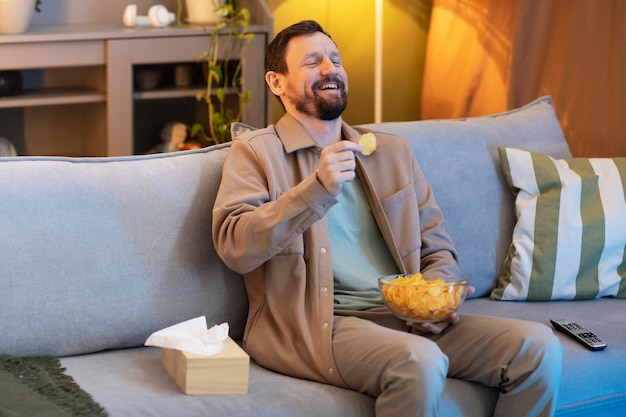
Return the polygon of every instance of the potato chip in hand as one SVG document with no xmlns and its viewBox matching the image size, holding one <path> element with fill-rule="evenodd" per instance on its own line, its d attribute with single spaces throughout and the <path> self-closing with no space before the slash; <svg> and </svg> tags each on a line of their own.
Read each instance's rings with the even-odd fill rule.
<svg viewBox="0 0 626 417">
<path fill-rule="evenodd" d="M 369 132 L 362 135 L 358 140 L 358 144 L 364 147 L 362 154 L 366 156 L 372 154 L 376 149 L 377 145 L 376 138 L 374 134 Z"/>
</svg>

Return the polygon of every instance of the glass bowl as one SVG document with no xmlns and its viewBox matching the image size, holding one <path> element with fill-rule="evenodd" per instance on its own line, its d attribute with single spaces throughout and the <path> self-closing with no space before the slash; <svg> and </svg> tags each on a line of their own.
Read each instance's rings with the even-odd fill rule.
<svg viewBox="0 0 626 417">
<path fill-rule="evenodd" d="M 379 290 L 385 303 L 395 316 L 403 320 L 414 322 L 439 322 L 446 319 L 461 306 L 466 298 L 468 283 L 465 279 L 445 277 L 431 280 L 424 280 L 420 273 L 414 274 L 402 274 L 383 276 L 378 279 Z"/>
</svg>

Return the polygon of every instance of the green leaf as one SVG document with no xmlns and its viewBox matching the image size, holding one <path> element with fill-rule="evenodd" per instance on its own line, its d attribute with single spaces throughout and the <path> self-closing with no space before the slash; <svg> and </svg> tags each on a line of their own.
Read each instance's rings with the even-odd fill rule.
<svg viewBox="0 0 626 417">
<path fill-rule="evenodd" d="M 226 117 L 222 114 L 218 112 L 214 112 L 213 115 L 213 126 L 218 129 L 219 127 L 220 126 L 226 123 L 227 121 Z"/>
<path fill-rule="evenodd" d="M 226 93 L 224 88 L 218 88 L 215 92 L 215 94 L 220 103 L 223 103 L 225 100 Z"/>
<path fill-rule="evenodd" d="M 215 81 L 219 83 L 223 78 L 223 71 L 220 65 L 215 64 L 211 64 L 210 66 L 209 64 L 209 76 Z"/>
<path fill-rule="evenodd" d="M 223 5 L 215 9 L 215 11 L 218 15 L 222 17 L 226 17 L 230 14 L 232 13 L 232 5 L 226 4 Z"/>
<path fill-rule="evenodd" d="M 191 137 L 195 137 L 199 135 L 200 134 L 204 135 L 204 127 L 199 123 L 194 123 L 191 128 L 190 131 L 190 135 Z"/>
<path fill-rule="evenodd" d="M 246 29 L 249 27 L 250 17 L 250 11 L 246 8 L 242 8 L 240 12 L 241 18 L 241 23 Z"/>
</svg>

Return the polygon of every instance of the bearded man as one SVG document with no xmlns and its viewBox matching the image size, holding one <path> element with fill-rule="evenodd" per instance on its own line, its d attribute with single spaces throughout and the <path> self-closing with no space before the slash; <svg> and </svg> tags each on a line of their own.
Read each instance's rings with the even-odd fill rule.
<svg viewBox="0 0 626 417">
<path fill-rule="evenodd" d="M 231 269 L 243 274 L 249 301 L 249 312 L 244 337 L 244 348 L 259 365 L 289 375 L 351 389 L 376 397 L 376 416 L 436 416 L 447 377 L 464 379 L 499 388 L 500 394 L 494 416 L 550 416 L 554 412 L 560 377 L 562 348 L 550 329 L 543 324 L 477 315 L 460 317 L 456 313 L 441 323 L 414 324 L 397 319 L 384 305 L 376 286 L 378 276 L 421 272 L 425 277 L 460 276 L 454 245 L 444 227 L 442 215 L 430 187 L 404 138 L 376 132 L 376 151 L 366 157 L 358 140 L 364 132 L 344 123 L 341 116 L 347 105 L 348 81 L 337 46 L 318 23 L 305 20 L 282 30 L 268 46 L 265 63 L 267 84 L 287 112 L 276 124 L 235 137 L 224 165 L 223 175 L 213 211 L 213 238 L 218 254 Z"/>
</svg>

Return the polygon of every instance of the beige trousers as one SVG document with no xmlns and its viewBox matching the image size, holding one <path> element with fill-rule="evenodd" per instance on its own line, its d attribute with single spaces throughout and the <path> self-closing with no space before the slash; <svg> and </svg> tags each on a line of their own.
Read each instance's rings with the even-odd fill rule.
<svg viewBox="0 0 626 417">
<path fill-rule="evenodd" d="M 477 382 L 498 389 L 500 393 L 493 415 L 497 417 L 536 416 L 550 416 L 554 414 L 561 373 L 562 347 L 550 328 L 540 323 L 477 315 L 462 315 L 460 322 L 450 327 L 440 335 L 422 336 L 408 332 L 405 324 L 388 313 L 386 308 L 335 316 L 333 335 L 333 349 L 339 373 L 351 389 L 376 397 L 376 417 L 437 416 L 439 400 L 448 377 Z"/>
</svg>

